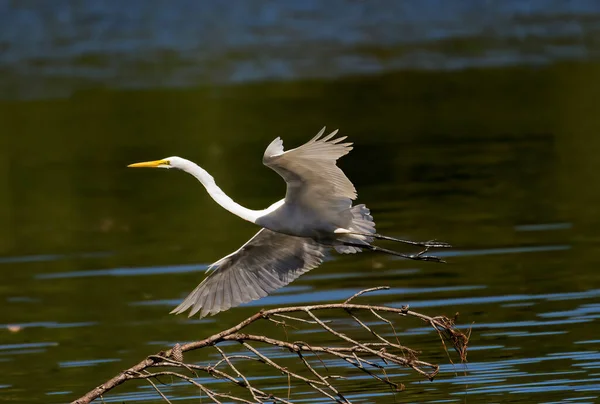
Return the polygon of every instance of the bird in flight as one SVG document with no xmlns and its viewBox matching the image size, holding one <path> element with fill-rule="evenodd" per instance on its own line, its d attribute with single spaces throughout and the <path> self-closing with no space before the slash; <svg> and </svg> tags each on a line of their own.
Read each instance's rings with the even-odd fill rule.
<svg viewBox="0 0 600 404">
<path fill-rule="evenodd" d="M 191 174 L 205 187 L 208 193 L 217 203 L 230 212 L 262 227 L 253 237 L 236 251 L 222 258 L 208 267 L 206 277 L 171 313 L 180 314 L 190 309 L 189 317 L 199 312 L 201 317 L 214 314 L 266 296 L 273 291 L 283 287 L 322 263 L 327 250 L 334 248 L 338 253 L 349 254 L 364 250 L 380 252 L 415 260 L 443 262 L 440 258 L 424 254 L 432 247 L 451 247 L 447 243 L 434 241 L 417 242 L 384 236 L 376 233 L 375 224 L 369 210 L 364 204 L 352 205 L 357 196 L 356 188 L 336 164 L 336 160 L 352 151 L 352 143 L 343 143 L 346 137 L 335 137 L 337 130 L 324 137 L 324 127 L 316 136 L 303 145 L 285 152 L 282 140 L 278 137 L 268 145 L 263 157 L 263 164 L 277 172 L 287 183 L 286 197 L 263 210 L 252 210 L 244 207 L 234 201 L 219 188 L 210 174 L 193 162 L 180 157 L 170 157 L 159 160 L 132 164 L 127 167 L 175 168 Z M 376 238 L 424 247 L 418 254 L 405 254 L 372 245 Z"/>
</svg>

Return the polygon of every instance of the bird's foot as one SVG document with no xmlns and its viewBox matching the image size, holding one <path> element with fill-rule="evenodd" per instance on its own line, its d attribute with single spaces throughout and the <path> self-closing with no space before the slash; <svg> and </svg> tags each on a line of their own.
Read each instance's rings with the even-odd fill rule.
<svg viewBox="0 0 600 404">
<path fill-rule="evenodd" d="M 414 260 L 426 261 L 442 263 L 446 263 L 446 261 L 436 256 L 424 255 L 421 253 L 417 253 L 419 254 L 412 254 L 407 256 L 407 258 Z"/>
<path fill-rule="evenodd" d="M 429 250 L 429 249 L 434 247 L 428 246 L 426 246 L 425 249 L 416 254 L 413 254 L 407 255 L 407 258 L 414 260 L 428 261 L 432 262 L 445 263 L 447 262 L 445 261 L 439 257 L 435 256 L 425 255 Z"/>
<path fill-rule="evenodd" d="M 428 248 L 450 248 L 453 246 L 448 243 L 443 242 L 435 240 L 431 240 L 424 242 L 420 242 L 418 245 Z"/>
</svg>

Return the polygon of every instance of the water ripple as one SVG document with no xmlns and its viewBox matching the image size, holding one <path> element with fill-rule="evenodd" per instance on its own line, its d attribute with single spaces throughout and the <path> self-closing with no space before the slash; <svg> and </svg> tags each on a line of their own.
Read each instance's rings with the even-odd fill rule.
<svg viewBox="0 0 600 404">
<path fill-rule="evenodd" d="M 78 259 L 101 258 L 105 258 L 110 256 L 113 254 L 110 252 L 95 252 L 91 253 L 67 254 L 57 254 L 35 255 L 24 256 L 6 257 L 0 257 L 0 264 L 30 263 L 39 262 L 47 262 L 68 259 Z"/>
<path fill-rule="evenodd" d="M 121 276 L 136 276 L 193 272 L 200 271 L 204 271 L 208 268 L 208 264 L 202 264 L 197 264 L 170 265 L 162 266 L 117 268 L 51 273 L 43 273 L 35 275 L 35 279 L 55 279 L 84 277 Z M 547 245 L 545 246 L 513 247 L 507 248 L 496 248 L 472 250 L 447 250 L 436 252 L 436 255 L 441 257 L 474 256 L 498 254 L 513 254 L 535 252 L 542 252 L 567 250 L 571 248 L 569 245 Z M 317 274 L 315 275 L 311 274 L 306 279 L 329 279 L 339 275 Z M 412 269 L 400 270 L 399 274 L 410 274 L 418 272 L 420 270 Z M 393 260 L 397 257 L 391 257 Z"/>
<path fill-rule="evenodd" d="M 289 305 L 293 304 L 338 301 L 344 300 L 358 291 L 355 289 L 337 289 L 304 293 L 287 293 L 286 289 L 281 289 L 279 293 L 275 293 L 259 300 L 254 301 L 247 303 L 241 306 L 269 306 L 283 304 Z M 485 289 L 486 287 L 482 285 L 466 285 L 462 286 L 435 287 L 425 288 L 392 288 L 385 290 L 378 291 L 378 295 L 399 295 L 397 296 L 430 293 L 453 292 Z M 158 305 L 167 305 L 171 306 L 180 303 L 179 299 L 163 299 L 161 300 L 150 300 L 146 301 L 132 302 L 131 305 L 153 306 Z"/>
<path fill-rule="evenodd" d="M 114 358 L 108 359 L 99 359 L 87 360 L 67 361 L 59 362 L 58 365 L 63 368 L 78 367 L 87 367 L 94 366 L 99 364 L 115 362 L 119 362 L 122 360 Z"/>
<path fill-rule="evenodd" d="M 0 329 L 8 329 L 12 327 L 23 328 L 41 327 L 42 328 L 66 328 L 83 327 L 87 327 L 94 326 L 98 324 L 97 322 L 83 322 L 67 323 L 53 322 L 48 321 L 44 322 L 38 322 L 18 323 L 4 324 L 0 324 Z"/>
</svg>

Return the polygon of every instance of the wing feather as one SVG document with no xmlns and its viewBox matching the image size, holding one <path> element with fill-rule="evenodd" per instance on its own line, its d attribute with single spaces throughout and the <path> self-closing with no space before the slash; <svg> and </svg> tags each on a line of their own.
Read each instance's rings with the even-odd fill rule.
<svg viewBox="0 0 600 404">
<path fill-rule="evenodd" d="M 349 208 L 357 195 L 355 187 L 343 172 L 336 164 L 337 160 L 352 151 L 352 143 L 341 143 L 346 137 L 333 138 L 338 133 L 337 129 L 324 137 L 325 127 L 316 136 L 303 145 L 284 152 L 282 139 L 277 138 L 268 146 L 263 157 L 263 163 L 283 177 L 287 184 L 286 203 L 300 203 L 327 212 L 332 211 L 342 211 Z"/>
<path fill-rule="evenodd" d="M 238 306 L 238 305 L 242 304 L 242 292 L 243 288 L 241 286 L 240 281 L 240 277 L 232 277 L 232 282 L 230 283 L 231 289 L 231 303 L 229 307 L 229 308 Z"/>
<path fill-rule="evenodd" d="M 290 283 L 304 273 L 316 267 L 323 262 L 325 247 L 311 239 L 291 236 L 278 233 L 263 228 L 252 238 L 238 250 L 213 264 L 214 269 L 184 300 L 180 305 L 171 312 L 178 314 L 186 311 L 191 308 L 189 315 L 190 317 L 199 312 L 201 317 L 212 315 L 247 302 L 258 299 Z"/>
</svg>

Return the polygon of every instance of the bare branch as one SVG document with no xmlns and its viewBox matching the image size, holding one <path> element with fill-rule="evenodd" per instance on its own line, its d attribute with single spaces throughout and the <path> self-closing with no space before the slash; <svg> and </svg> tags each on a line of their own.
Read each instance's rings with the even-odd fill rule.
<svg viewBox="0 0 600 404">
<path fill-rule="evenodd" d="M 216 403 L 220 403 L 220 401 L 215 397 L 224 395 L 215 393 L 211 390 L 200 384 L 196 382 L 191 378 L 182 374 L 174 372 L 168 371 L 164 371 L 162 372 L 143 374 L 139 372 L 131 372 L 130 374 L 132 379 L 146 379 L 155 378 L 164 375 L 168 375 L 182 379 L 190 383 L 199 388 L 204 392 Z"/>
<path fill-rule="evenodd" d="M 215 349 L 219 351 L 219 352 L 223 358 L 228 364 L 231 369 L 243 380 L 246 386 L 250 391 L 255 401 L 260 403 L 260 400 L 256 397 L 255 392 L 256 389 L 252 388 L 252 387 L 244 375 L 237 370 L 237 369 L 232 363 L 229 358 L 222 349 L 221 349 L 216 345 L 215 344 Z"/>
<path fill-rule="evenodd" d="M 317 324 L 313 321 L 307 320 L 300 318 L 292 316 L 281 314 L 275 314 L 272 316 L 277 317 L 278 317 L 290 319 L 292 320 L 310 324 Z M 324 321 L 325 323 L 330 322 L 328 321 Z"/>
<path fill-rule="evenodd" d="M 325 361 L 321 357 L 344 361 L 381 384 L 391 387 L 393 391 L 404 391 L 404 385 L 390 379 L 386 370 L 396 365 L 410 368 L 432 381 L 439 371 L 439 366 L 419 359 L 419 352 L 400 344 L 393 321 L 386 317 L 392 315 L 416 318 L 429 324 L 438 334 L 447 353 L 446 341 L 452 344 L 462 362 L 466 362 L 467 349 L 469 336 L 456 329 L 452 320 L 443 316 L 431 317 L 412 311 L 406 305 L 400 308 L 352 303 L 354 299 L 366 293 L 389 288 L 387 286 L 361 290 L 342 303 L 287 307 L 262 310 L 233 327 L 204 339 L 180 345 L 176 344 L 172 349 L 152 355 L 100 385 L 73 402 L 73 404 L 88 404 L 128 380 L 139 379 L 147 380 L 166 403 L 171 403 L 154 382 L 159 376 L 171 376 L 185 381 L 199 388 L 212 402 L 231 401 L 246 403 L 274 402 L 292 404 L 294 394 L 293 383 L 302 383 L 312 390 L 314 394 L 338 403 L 350 403 L 341 390 L 346 380 L 352 380 L 352 376 L 344 377 L 331 375 Z M 292 320 L 300 326 L 308 327 L 311 332 L 326 332 L 335 338 L 335 345 L 317 345 L 302 341 L 289 342 L 265 335 L 258 335 L 241 332 L 248 325 L 257 323 L 282 325 L 287 337 L 289 324 L 284 320 Z M 257 382 L 252 385 L 240 364 L 258 362 L 275 374 L 285 375 L 287 383 L 283 385 L 270 385 L 277 388 L 287 388 L 287 400 L 261 389 Z M 353 319 L 356 329 L 368 330 L 370 340 L 358 340 L 349 330 L 339 331 L 335 321 L 322 319 L 318 314 L 323 312 L 330 312 Z M 213 346 L 221 356 L 214 366 L 204 365 L 184 362 L 184 353 L 201 349 Z M 285 350 L 300 359 L 301 365 L 292 368 L 283 366 L 272 359 L 269 354 L 254 346 L 260 344 Z M 214 390 L 197 381 L 199 372 L 222 381 Z M 229 354 L 218 345 L 228 341 L 235 341 L 241 343 L 242 351 Z M 367 324 L 358 317 L 361 312 L 372 315 L 383 323 Z M 395 342 L 383 336 L 378 328 L 387 326 L 392 328 Z M 233 373 L 229 373 L 218 367 L 225 364 Z M 193 376 L 169 370 L 169 368 L 187 372 Z M 321 363 L 309 361 L 313 355 Z M 154 373 L 149 369 L 164 368 Z M 292 314 L 298 314 L 309 319 L 297 317 Z M 238 390 L 228 391 L 228 386 Z M 222 389 L 228 393 L 216 391 Z"/>
<path fill-rule="evenodd" d="M 372 292 L 380 290 L 388 290 L 391 288 L 388 286 L 379 286 L 381 287 L 376 287 L 363 290 L 358 292 L 349 298 L 345 301 L 344 300 L 344 304 L 348 304 L 352 300 L 357 297 L 366 293 Z"/>
<path fill-rule="evenodd" d="M 310 364 L 302 354 L 299 350 L 297 354 L 304 364 L 309 370 L 312 373 L 316 376 L 336 395 L 341 399 L 341 402 L 350 402 L 341 394 L 328 382 L 326 378 L 317 372 Z"/>
<path fill-rule="evenodd" d="M 154 389 L 168 404 L 172 404 L 171 402 L 162 392 L 150 378 L 145 379 L 149 382 Z M 145 374 L 149 374 L 151 373 L 145 370 L 144 373 Z"/>
</svg>

